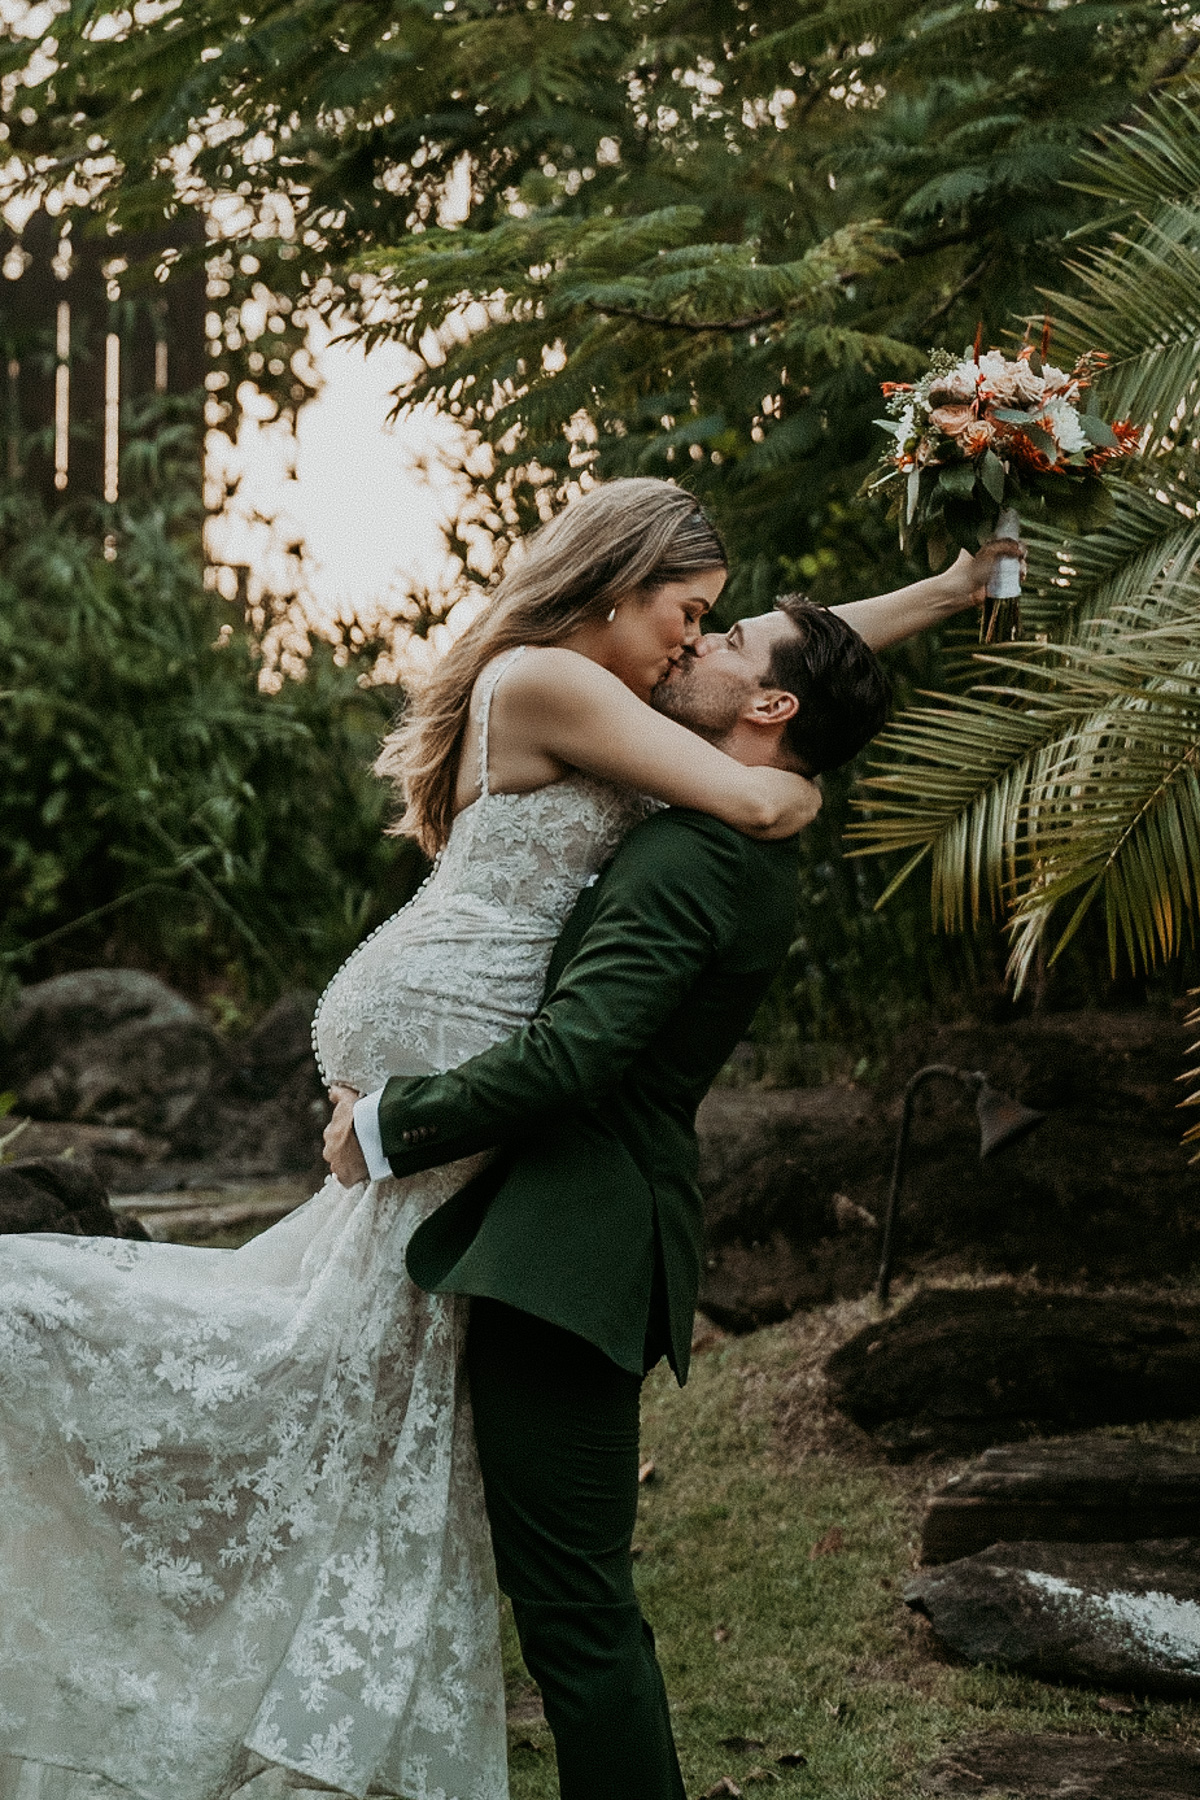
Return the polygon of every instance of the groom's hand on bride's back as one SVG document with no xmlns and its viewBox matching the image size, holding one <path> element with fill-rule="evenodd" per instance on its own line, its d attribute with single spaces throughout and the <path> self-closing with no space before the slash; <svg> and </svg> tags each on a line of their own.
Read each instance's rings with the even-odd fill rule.
<svg viewBox="0 0 1200 1800">
<path fill-rule="evenodd" d="M 335 1109 L 323 1137 L 323 1157 L 343 1187 L 348 1188 L 369 1180 L 369 1171 L 355 1131 L 354 1106 L 360 1096 L 356 1090 L 342 1085 L 335 1085 L 328 1090 Z"/>
</svg>

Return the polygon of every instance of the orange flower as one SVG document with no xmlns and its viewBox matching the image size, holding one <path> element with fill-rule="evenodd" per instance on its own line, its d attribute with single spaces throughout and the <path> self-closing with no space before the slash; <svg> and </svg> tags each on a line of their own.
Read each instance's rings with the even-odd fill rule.
<svg viewBox="0 0 1200 1800">
<path fill-rule="evenodd" d="M 880 384 L 882 394 L 887 397 L 899 392 L 908 392 L 912 391 L 913 384 L 900 382 L 885 381 Z"/>
<path fill-rule="evenodd" d="M 1140 445 L 1141 432 L 1129 419 L 1112 422 L 1111 428 L 1118 441 L 1118 447 L 1094 448 L 1086 458 L 1089 468 L 1097 473 L 1110 463 L 1137 451 Z"/>
<path fill-rule="evenodd" d="M 1045 453 L 1038 447 L 1018 428 L 1006 435 L 1004 442 L 1005 450 L 1028 468 L 1038 472 L 1048 472 L 1056 467 Z"/>
</svg>

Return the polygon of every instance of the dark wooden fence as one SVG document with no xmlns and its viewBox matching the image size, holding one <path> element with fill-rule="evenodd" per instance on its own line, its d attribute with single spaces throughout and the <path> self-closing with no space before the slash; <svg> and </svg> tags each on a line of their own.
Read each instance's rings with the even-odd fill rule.
<svg viewBox="0 0 1200 1800">
<path fill-rule="evenodd" d="M 148 394 L 187 394 L 203 386 L 207 367 L 205 329 L 205 275 L 199 267 L 160 284 L 153 275 L 117 278 L 113 265 L 122 259 L 133 270 L 181 238 L 92 236 L 83 228 L 88 221 L 75 214 L 71 227 L 39 210 L 18 237 L 6 232 L 0 239 L 0 350 L 4 400 L 1 456 L 9 477 L 27 480 L 49 500 L 87 498 L 113 503 L 119 494 L 119 464 L 124 416 L 131 401 Z"/>
</svg>

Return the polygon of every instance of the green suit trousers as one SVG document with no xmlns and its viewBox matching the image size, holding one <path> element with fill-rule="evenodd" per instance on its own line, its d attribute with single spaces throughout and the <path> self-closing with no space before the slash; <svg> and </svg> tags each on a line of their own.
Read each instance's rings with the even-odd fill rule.
<svg viewBox="0 0 1200 1800">
<path fill-rule="evenodd" d="M 496 1301 L 477 1298 L 472 1302 L 467 1351 L 472 1409 L 500 1587 L 510 1598 L 526 1666 L 538 1683 L 556 1746 L 561 1800 L 686 1800 L 652 1635 L 640 1612 L 632 1580 L 631 1548 L 637 1508 L 641 1378 L 620 1368 L 591 1344 L 562 1328 Z"/>
</svg>

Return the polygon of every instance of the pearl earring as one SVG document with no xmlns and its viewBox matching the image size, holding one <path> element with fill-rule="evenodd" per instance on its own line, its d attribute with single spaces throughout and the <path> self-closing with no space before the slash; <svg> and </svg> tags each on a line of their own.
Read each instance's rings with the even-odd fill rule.
<svg viewBox="0 0 1200 1800">
<path fill-rule="evenodd" d="M 607 616 L 607 622 L 611 623 L 614 622 L 617 614 L 617 608 L 615 604 Z"/>
</svg>

